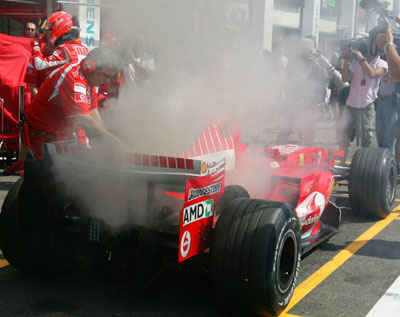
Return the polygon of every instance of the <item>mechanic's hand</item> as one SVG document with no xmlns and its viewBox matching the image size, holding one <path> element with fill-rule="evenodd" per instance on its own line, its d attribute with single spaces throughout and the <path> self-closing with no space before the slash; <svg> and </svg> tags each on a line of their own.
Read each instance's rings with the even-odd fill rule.
<svg viewBox="0 0 400 317">
<path fill-rule="evenodd" d="M 32 42 L 31 40 L 31 44 L 33 52 L 33 53 L 38 52 L 42 51 L 41 50 L 40 46 L 40 42 L 37 40 L 33 40 Z"/>
<path fill-rule="evenodd" d="M 360 51 L 357 50 L 354 50 L 353 48 L 352 52 L 357 60 L 359 60 L 365 57 L 363 55 Z"/>
</svg>

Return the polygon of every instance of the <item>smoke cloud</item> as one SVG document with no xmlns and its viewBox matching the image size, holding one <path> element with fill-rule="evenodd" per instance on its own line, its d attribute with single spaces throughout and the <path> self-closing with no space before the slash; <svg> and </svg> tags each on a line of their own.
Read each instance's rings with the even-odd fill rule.
<svg viewBox="0 0 400 317">
<path fill-rule="evenodd" d="M 252 35 L 250 22 L 235 28 L 227 22 L 225 8 L 219 1 L 181 0 L 165 1 L 148 0 L 144 1 L 117 1 L 118 6 L 108 9 L 101 22 L 102 34 L 107 32 L 118 36 L 123 39 L 134 36 L 144 39 L 145 47 L 155 60 L 155 71 L 148 83 L 132 86 L 122 84 L 118 99 L 112 100 L 109 112 L 102 115 L 108 128 L 130 146 L 133 152 L 177 156 L 182 156 L 192 142 L 217 118 L 230 118 L 239 119 L 242 123 L 242 134 L 241 141 L 252 149 L 242 156 L 247 165 L 251 165 L 252 171 L 244 171 L 242 175 L 229 178 L 229 182 L 246 185 L 249 192 L 259 197 L 269 188 L 268 174 L 266 158 L 262 151 L 252 150 L 276 143 L 276 135 L 267 132 L 286 125 L 293 118 L 286 116 L 285 105 L 282 99 L 286 82 L 282 72 L 281 56 L 264 53 Z M 91 210 L 95 209 L 95 216 L 109 219 L 110 209 L 122 208 L 101 203 L 101 194 L 94 205 L 92 199 L 86 199 L 87 203 L 92 205 Z M 128 221 L 125 214 L 121 219 L 107 220 L 109 224 L 116 225 Z M 299 46 L 292 45 L 286 57 L 298 54 Z M 302 91 L 297 90 L 297 95 L 292 102 L 304 99 L 301 95 Z M 308 125 L 309 117 L 303 115 L 303 125 Z M 297 78 L 291 78 L 289 82 L 296 82 Z M 107 210 L 102 210 L 103 206 L 107 206 Z M 117 211 L 115 217 L 122 213 Z M 260 177 L 261 172 L 267 175 Z"/>
</svg>

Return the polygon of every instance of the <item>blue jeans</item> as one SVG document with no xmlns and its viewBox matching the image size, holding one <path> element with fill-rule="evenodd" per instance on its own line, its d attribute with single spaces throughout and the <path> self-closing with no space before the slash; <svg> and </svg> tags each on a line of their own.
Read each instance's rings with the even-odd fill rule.
<svg viewBox="0 0 400 317">
<path fill-rule="evenodd" d="M 395 99 L 395 94 L 391 95 L 383 98 L 379 97 L 374 101 L 377 107 L 376 114 L 376 134 L 377 140 L 379 147 L 387 148 L 391 150 L 395 149 L 394 148 L 395 136 L 395 130 L 398 117 L 396 104 Z"/>
</svg>

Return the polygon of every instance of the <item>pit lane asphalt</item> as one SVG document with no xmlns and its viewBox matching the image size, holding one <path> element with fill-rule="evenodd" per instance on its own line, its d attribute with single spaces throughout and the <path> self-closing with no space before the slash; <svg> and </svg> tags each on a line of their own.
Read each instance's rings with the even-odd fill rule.
<svg viewBox="0 0 400 317">
<path fill-rule="evenodd" d="M 132 289 L 129 276 L 120 277 L 106 282 L 84 271 L 70 276 L 54 278 L 46 278 L 26 275 L 6 264 L 0 253 L 0 316 L 38 316 L 42 317 L 77 316 L 234 316 L 229 303 L 223 308 L 214 306 L 206 274 L 201 270 L 202 264 L 192 264 L 178 268 L 172 267 L 165 273 L 158 275 L 145 290 Z M 296 303 L 284 316 L 365 316 L 397 278 L 400 273 L 400 211 L 395 211 L 393 221 L 384 223 L 367 220 L 354 216 L 350 209 L 342 208 L 342 226 L 337 234 L 302 258 L 298 284 L 294 297 Z M 18 178 L 13 176 L 0 176 L 0 201 L 4 199 L 7 191 Z M 321 129 L 318 135 L 321 146 L 325 147 L 333 142 L 324 133 L 331 134 Z M 335 194 L 340 197 L 340 205 L 346 206 L 346 188 L 338 188 Z M 365 239 L 362 233 L 373 233 Z M 400 186 L 397 196 L 400 204 Z M 382 230 L 378 232 L 375 226 L 380 226 Z M 347 259 L 343 263 L 343 256 Z"/>
</svg>

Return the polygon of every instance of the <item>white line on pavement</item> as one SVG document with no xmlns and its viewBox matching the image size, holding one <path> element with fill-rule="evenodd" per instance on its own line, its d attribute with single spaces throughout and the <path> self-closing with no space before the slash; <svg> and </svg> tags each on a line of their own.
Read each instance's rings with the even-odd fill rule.
<svg viewBox="0 0 400 317">
<path fill-rule="evenodd" d="M 381 316 L 390 317 L 398 317 L 400 313 L 400 275 L 386 292 L 379 300 L 367 315 L 366 317 L 383 317 Z"/>
</svg>

